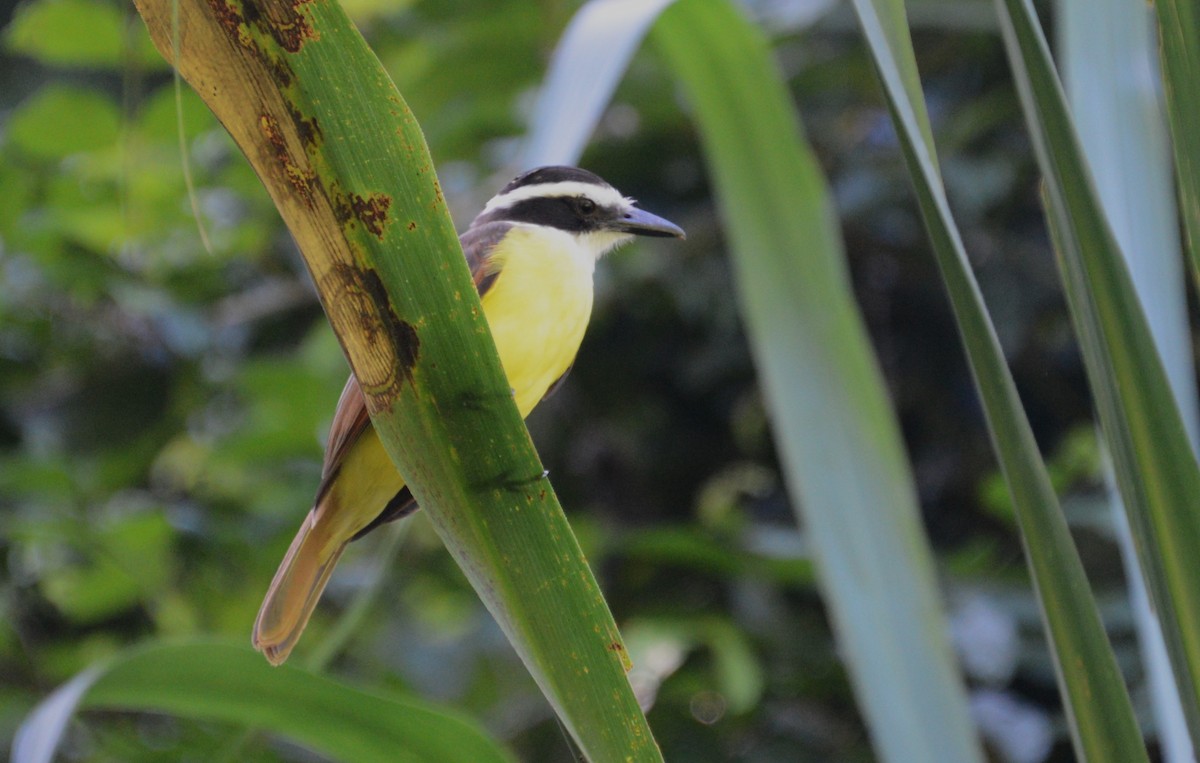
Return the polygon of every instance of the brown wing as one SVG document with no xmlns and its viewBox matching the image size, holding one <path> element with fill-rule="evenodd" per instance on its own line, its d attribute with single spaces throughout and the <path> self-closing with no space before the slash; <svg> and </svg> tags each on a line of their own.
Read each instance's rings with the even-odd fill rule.
<svg viewBox="0 0 1200 763">
<path fill-rule="evenodd" d="M 318 503 L 335 478 L 342 461 L 354 443 L 370 423 L 365 400 L 352 372 L 345 385 L 336 408 L 325 453 L 321 482 L 315 499 Z M 490 260 L 493 249 L 513 225 L 511 223 L 495 222 L 468 229 L 459 239 L 480 298 L 491 287 L 499 273 Z M 415 509 L 406 506 L 412 502 L 411 495 L 404 499 L 407 488 L 388 504 L 380 518 L 374 521 L 359 536 L 385 521 L 400 518 Z"/>
<path fill-rule="evenodd" d="M 472 227 L 459 238 L 479 296 L 482 298 L 494 283 L 499 273 L 499 263 L 493 262 L 491 256 L 495 247 L 514 225 L 507 222 L 494 222 Z"/>
</svg>

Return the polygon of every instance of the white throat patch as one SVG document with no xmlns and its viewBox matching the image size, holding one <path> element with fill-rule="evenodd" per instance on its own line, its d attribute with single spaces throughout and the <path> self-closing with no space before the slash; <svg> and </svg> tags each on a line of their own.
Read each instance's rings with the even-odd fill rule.
<svg viewBox="0 0 1200 763">
<path fill-rule="evenodd" d="M 595 231 L 575 235 L 580 246 L 596 260 L 616 248 L 633 240 L 633 234 L 616 231 Z"/>
</svg>

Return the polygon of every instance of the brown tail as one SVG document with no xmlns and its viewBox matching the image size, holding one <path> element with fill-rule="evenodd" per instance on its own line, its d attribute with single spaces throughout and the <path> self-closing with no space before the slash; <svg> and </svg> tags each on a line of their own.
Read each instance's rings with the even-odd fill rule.
<svg viewBox="0 0 1200 763">
<path fill-rule="evenodd" d="M 254 647 L 263 653 L 270 664 L 279 665 L 286 660 L 302 633 L 347 543 L 331 544 L 327 528 L 315 522 L 316 514 L 315 510 L 306 517 L 281 564 L 269 588 L 257 617 L 252 638 Z"/>
</svg>

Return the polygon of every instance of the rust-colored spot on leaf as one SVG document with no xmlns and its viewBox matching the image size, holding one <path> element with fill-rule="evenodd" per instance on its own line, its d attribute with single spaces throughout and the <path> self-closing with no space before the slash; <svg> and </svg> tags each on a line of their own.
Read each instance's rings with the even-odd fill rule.
<svg viewBox="0 0 1200 763">
<path fill-rule="evenodd" d="M 607 645 L 607 649 L 617 655 L 621 663 L 623 670 L 627 673 L 631 671 L 633 666 L 632 661 L 623 644 L 617 641 L 612 641 Z"/>
<path fill-rule="evenodd" d="M 286 142 L 277 119 L 272 115 L 264 113 L 260 115 L 259 124 L 260 130 L 272 148 L 278 159 L 281 154 L 286 156 L 287 151 L 286 146 Z"/>
<path fill-rule="evenodd" d="M 289 102 L 288 109 L 298 134 L 306 149 L 311 150 L 319 145 L 323 137 L 321 129 L 315 116 L 307 116 L 301 112 Z"/>
<path fill-rule="evenodd" d="M 267 69 L 276 85 L 281 89 L 286 89 L 292 84 L 294 77 L 292 70 L 283 62 L 282 56 L 277 55 L 273 56 L 264 56 L 264 62 Z"/>
<path fill-rule="evenodd" d="M 391 205 L 391 197 L 383 194 L 372 194 L 365 198 L 357 194 L 350 194 L 349 199 L 350 205 L 354 215 L 364 226 L 367 230 L 377 237 L 381 238 L 388 222 L 387 212 Z"/>
<path fill-rule="evenodd" d="M 290 53 L 297 53 L 306 42 L 320 39 L 320 33 L 313 29 L 303 9 L 311 0 L 294 0 L 290 5 L 283 3 L 270 3 L 263 6 L 267 19 L 262 28 L 273 37 L 282 49 Z"/>
<path fill-rule="evenodd" d="M 416 230 L 418 226 L 415 221 L 409 221 L 407 225 L 407 230 L 411 232 Z"/>
<path fill-rule="evenodd" d="M 240 44 L 244 44 L 248 41 L 243 28 L 245 20 L 239 8 L 223 0 L 207 0 L 214 16 L 228 37 Z"/>
<path fill-rule="evenodd" d="M 339 224 L 344 227 L 351 222 L 354 217 L 354 211 L 351 205 L 347 202 L 345 194 L 340 192 L 340 188 L 336 183 L 333 187 L 334 191 L 331 198 L 332 206 L 332 210 Z"/>
<path fill-rule="evenodd" d="M 264 113 L 260 115 L 259 124 L 260 131 L 271 147 L 275 159 L 280 165 L 289 184 L 307 207 L 312 208 L 314 191 L 314 177 L 312 172 L 298 165 L 288 148 L 286 138 L 277 119 L 272 115 Z"/>
</svg>

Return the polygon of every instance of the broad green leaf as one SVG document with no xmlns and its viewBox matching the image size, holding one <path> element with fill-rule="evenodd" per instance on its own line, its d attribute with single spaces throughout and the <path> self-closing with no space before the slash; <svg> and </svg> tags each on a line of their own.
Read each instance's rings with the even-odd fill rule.
<svg viewBox="0 0 1200 763">
<path fill-rule="evenodd" d="M 86 547 L 73 550 L 79 560 L 51 570 L 41 582 L 42 593 L 66 616 L 77 623 L 94 623 L 128 608 L 143 600 L 166 578 L 169 571 L 169 545 L 173 533 L 164 516 L 157 511 L 132 513 L 127 515 L 107 518 L 98 524 Z"/>
<path fill-rule="evenodd" d="M 184 134 L 189 139 L 194 139 L 217 125 L 211 112 L 194 92 L 184 87 L 180 100 L 175 99 L 174 88 L 165 85 L 150 93 L 141 106 L 137 123 L 140 141 L 177 145 L 180 120 L 182 120 Z M 174 162 L 180 161 L 176 155 Z"/>
<path fill-rule="evenodd" d="M 20 6 L 5 34 L 5 45 L 11 52 L 30 56 L 50 65 L 89 65 L 118 66 L 121 56 L 122 19 L 116 5 L 95 0 L 38 0 Z"/>
<path fill-rule="evenodd" d="M 70 719 L 80 710 L 111 710 L 165 713 L 187 718 L 259 728 L 288 738 L 346 762 L 417 763 L 476 761 L 510 762 L 514 758 L 473 724 L 448 711 L 414 699 L 361 691 L 291 666 L 272 668 L 253 650 L 212 643 L 185 643 L 168 645 L 159 644 L 132 650 L 78 675 L 43 701 L 22 725 L 14 742 L 12 763 L 50 763 Z"/>
<path fill-rule="evenodd" d="M 693 102 L 733 246 L 740 300 L 772 409 L 774 430 L 787 462 L 789 486 L 817 543 L 816 555 L 825 588 L 877 746 L 887 759 L 967 761 L 982 758 L 965 711 L 965 699 L 945 641 L 928 548 L 920 530 L 915 498 L 894 421 L 846 283 L 843 255 L 824 187 L 763 38 L 728 3 L 680 0 L 660 18 L 653 35 Z M 598 116 L 612 93 L 614 74 L 608 69 L 592 80 L 591 49 L 631 50 L 660 4 L 643 4 L 622 33 L 604 19 L 631 4 L 619 0 L 594 0 L 579 13 L 558 51 L 539 107 L 563 116 L 535 123 L 525 156 L 527 161 L 574 160 L 595 123 L 577 115 Z"/>
<path fill-rule="evenodd" d="M 627 660 L 619 633 L 551 487 L 512 399 L 419 126 L 372 52 L 334 0 L 295 4 L 282 0 L 246 0 L 239 14 L 217 16 L 206 0 L 139 0 L 138 7 L 158 48 L 207 102 L 255 168 L 305 256 L 322 302 L 367 399 L 375 429 L 434 526 L 588 759 L 661 761 L 660 754 L 626 676 Z"/>
<path fill-rule="evenodd" d="M 820 582 L 879 754 L 891 761 L 970 761 L 983 759 L 967 713 L 963 689 L 947 644 L 929 547 L 921 530 L 914 490 L 895 420 L 848 285 L 841 241 L 825 187 L 764 38 L 728 2 L 681 0 L 663 14 L 652 36 L 684 88 L 695 114 L 733 256 L 737 292 L 781 450 L 788 486 L 813 544 Z"/>
<path fill-rule="evenodd" d="M 1086 166 L 1045 41 L 1031 5 L 1021 0 L 997 0 L 1008 55 L 1045 182 L 1044 196 L 1070 308 L 1076 326 L 1102 428 L 1112 454 L 1118 484 L 1129 515 L 1141 563 L 1161 623 L 1193 740 L 1200 736 L 1200 567 L 1193 562 L 1200 544 L 1200 515 L 1195 510 L 1195 497 L 1200 494 L 1200 472 L 1124 260 L 1103 213 Z"/>
<path fill-rule="evenodd" d="M 120 130 L 120 117 L 117 107 L 110 98 L 96 91 L 74 86 L 52 85 L 42 89 L 19 106 L 8 123 L 7 138 L 14 146 L 30 156 L 45 159 L 56 159 L 76 153 L 93 150 L 115 145 Z M 87 121 L 80 121 L 79 114 L 88 114 Z"/>
<path fill-rule="evenodd" d="M 652 35 L 692 100 L 732 244 L 739 298 L 771 406 L 775 436 L 782 446 L 790 489 L 815 540 L 815 557 L 858 692 L 881 754 L 891 760 L 980 761 L 961 686 L 947 647 L 929 551 L 921 531 L 913 490 L 894 420 L 847 285 L 843 254 L 824 186 L 763 37 L 729 4 L 710 0 L 679 0 L 658 20 Z M 629 51 L 660 4 L 639 6 L 623 37 L 605 18 L 630 4 L 620 0 L 594 0 L 580 12 L 556 52 L 540 109 L 562 115 L 534 123 L 525 161 L 574 161 L 595 124 L 576 115 L 599 116 L 614 87 L 611 70 L 590 80 L 593 64 L 586 52 L 600 48 Z"/>
<path fill-rule="evenodd" d="M 118 69 L 133 62 L 126 54 L 126 25 L 118 5 L 100 0 L 37 0 L 19 5 L 12 21 L 7 28 L 4 37 L 5 47 L 12 52 L 30 56 L 48 65 L 95 67 Z M 162 65 L 161 57 L 157 56 L 143 31 L 135 28 L 128 37 L 138 64 Z"/>
<path fill-rule="evenodd" d="M 1166 97 L 1176 166 L 1176 177 L 1194 277 L 1200 284 L 1200 130 L 1196 130 L 1200 122 L 1200 3 L 1195 0 L 1157 0 L 1153 4 L 1157 10 L 1160 45 Z"/>
<path fill-rule="evenodd" d="M 1145 761 L 1145 749 L 1132 707 L 1080 560 L 970 266 L 939 176 L 933 143 L 925 128 L 928 121 L 909 34 L 896 0 L 855 0 L 854 4 L 885 93 L 938 263 L 950 296 L 997 454 L 1012 497 L 1030 569 L 1044 616 L 1077 753 L 1086 761 Z"/>
</svg>

